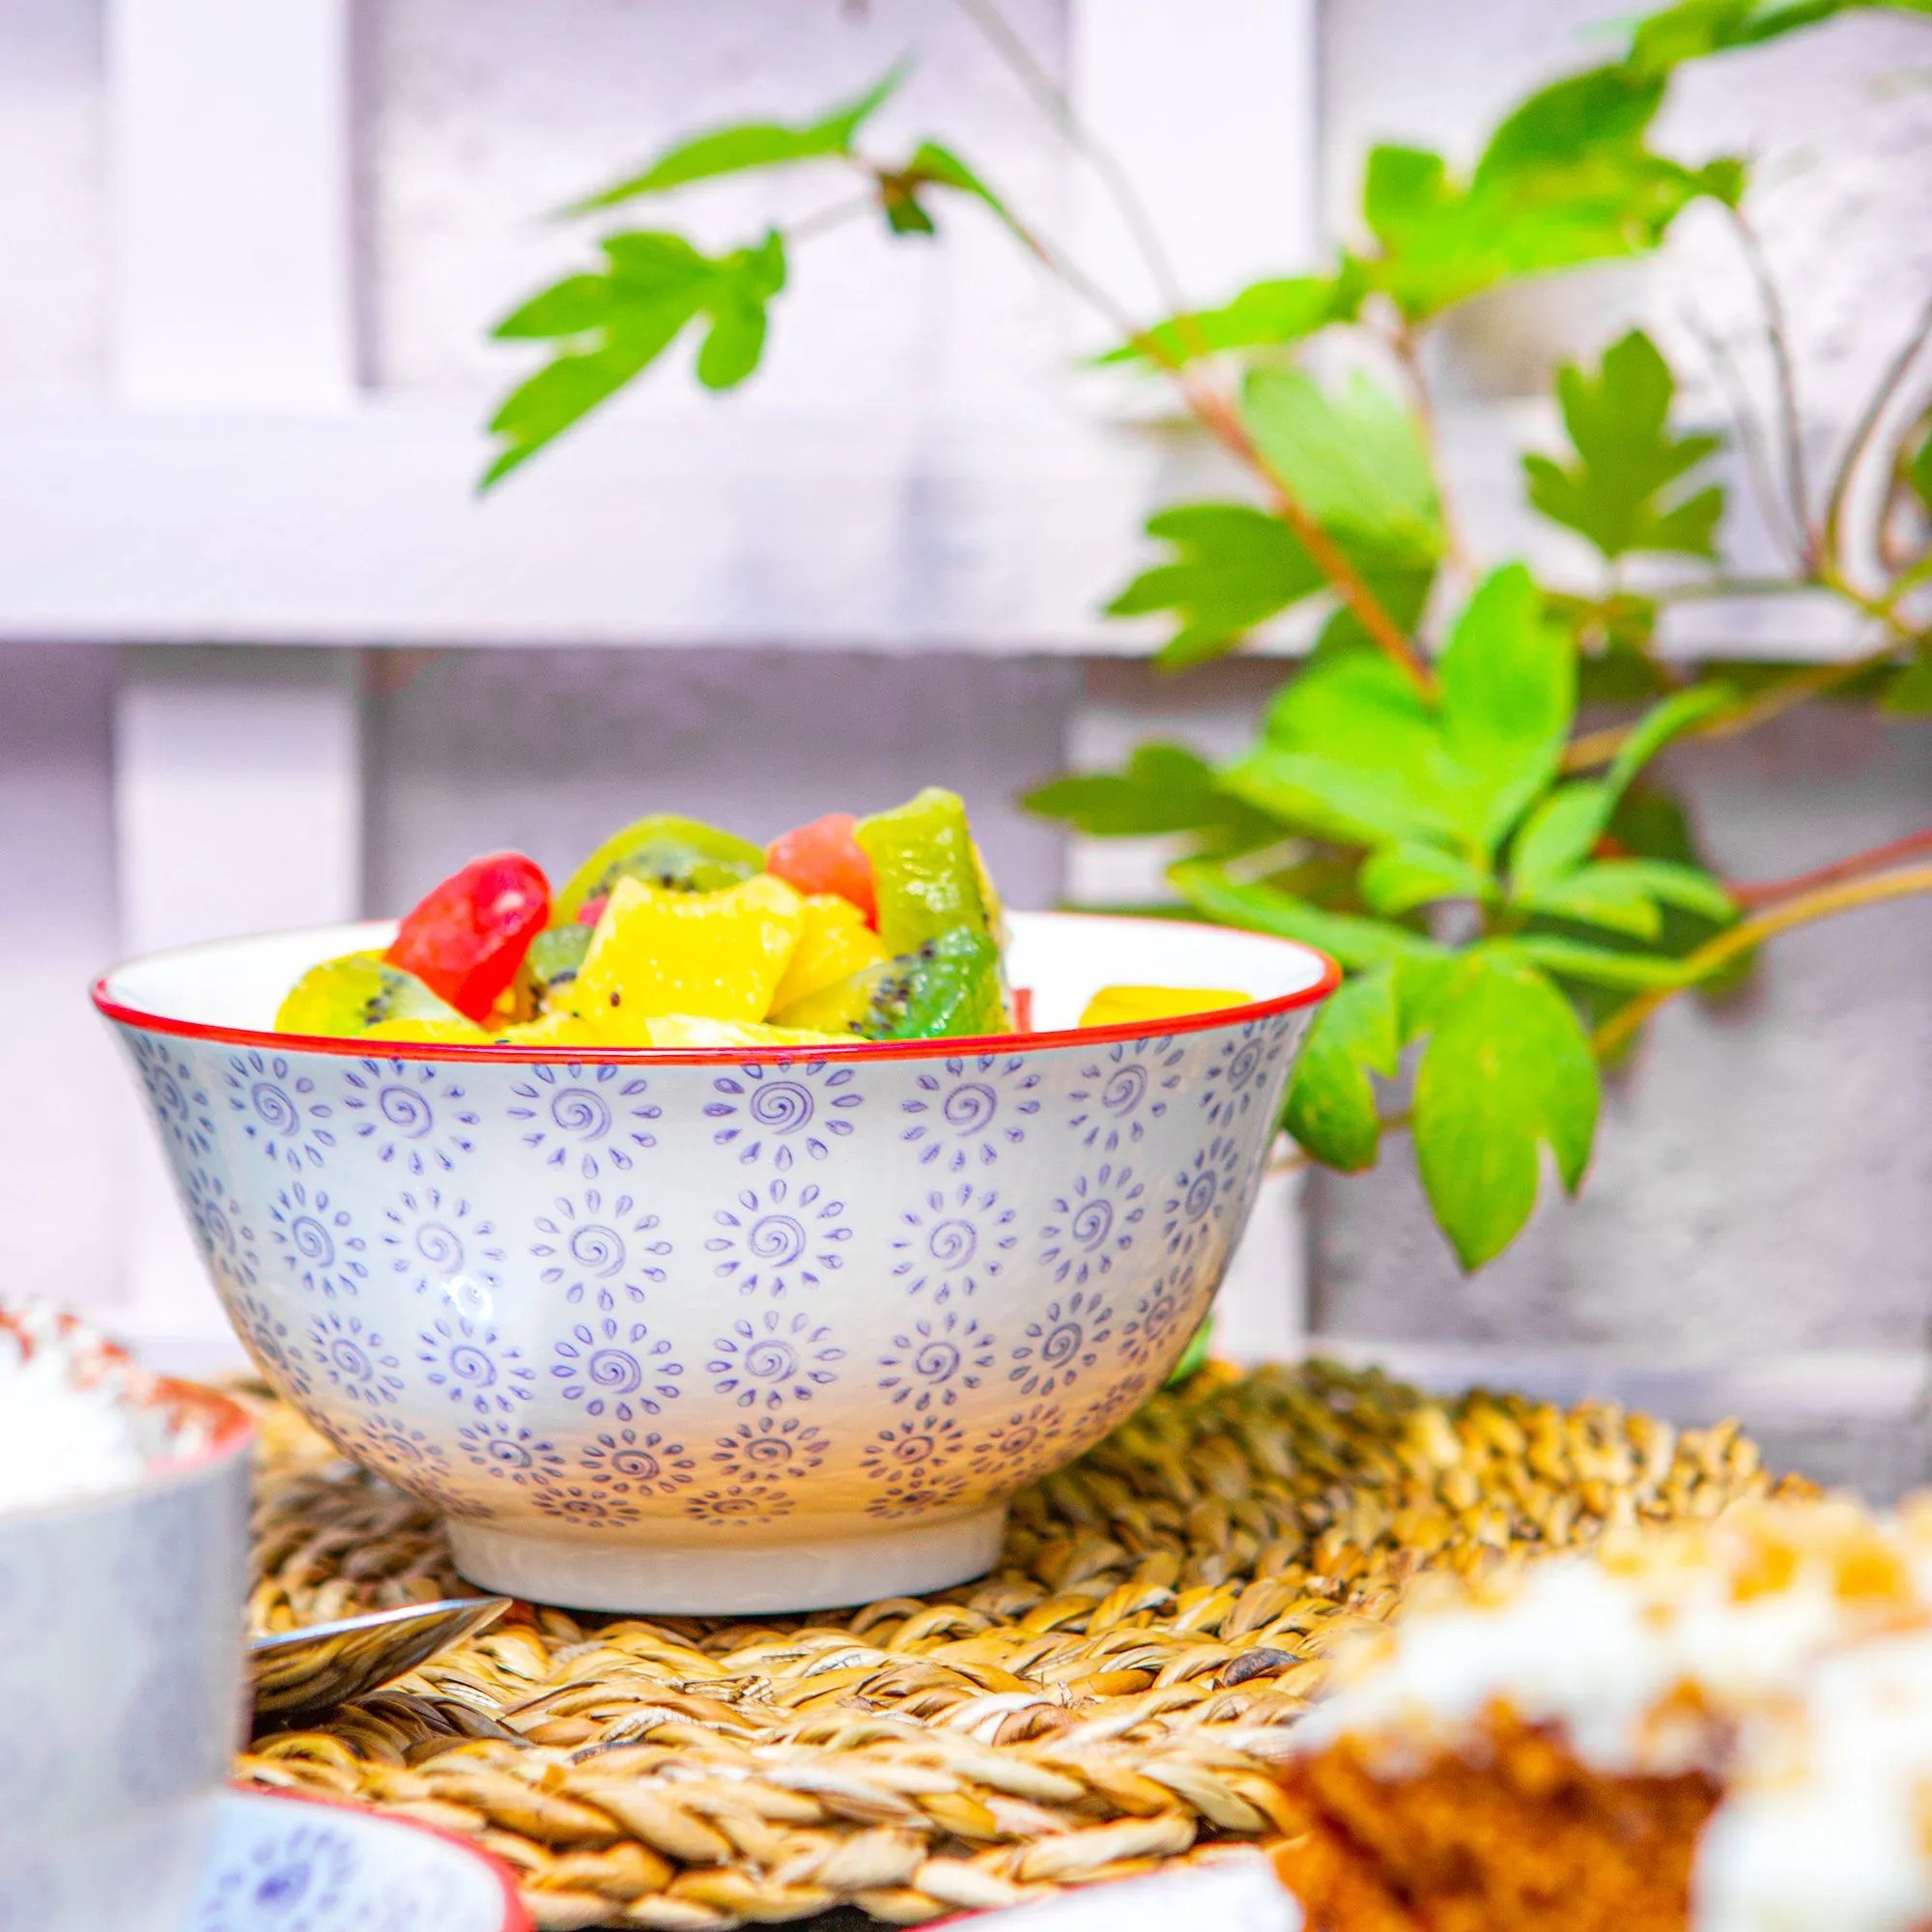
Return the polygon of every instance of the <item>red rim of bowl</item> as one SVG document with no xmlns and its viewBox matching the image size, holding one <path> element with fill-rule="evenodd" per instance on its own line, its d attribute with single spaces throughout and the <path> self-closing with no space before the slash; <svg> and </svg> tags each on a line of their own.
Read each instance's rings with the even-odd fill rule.
<svg viewBox="0 0 1932 1932">
<path fill-rule="evenodd" d="M 283 1052 L 314 1052 L 356 1059 L 447 1061 L 513 1064 L 601 1063 L 714 1065 L 764 1060 L 902 1060 L 1121 1043 L 1150 1037 L 1190 1033 L 1253 1022 L 1321 1003 L 1342 984 L 1342 967 L 1319 949 L 1281 936 L 1184 921 L 1104 914 L 1063 914 L 1055 916 L 1139 927 L 1240 933 L 1246 938 L 1293 949 L 1320 961 L 1323 970 L 1315 983 L 1290 995 L 1160 1020 L 1097 1027 L 844 1045 L 794 1044 L 668 1049 L 585 1046 L 467 1045 L 303 1035 L 176 1019 L 132 1008 L 111 995 L 110 980 L 155 954 L 123 963 L 99 976 L 91 990 L 94 1005 L 109 1020 L 145 1031 L 206 1041 Z"/>
<path fill-rule="evenodd" d="M 500 1889 L 504 1910 L 497 1932 L 534 1932 L 533 1923 L 508 1864 L 458 1833 L 415 1818 L 396 1815 L 348 1799 L 326 1794 L 271 1787 L 238 1779 L 228 1779 L 227 1789 L 241 1796 L 274 1803 L 306 1804 L 349 1812 L 378 1825 L 418 1833 L 446 1843 L 488 1869 Z"/>
</svg>

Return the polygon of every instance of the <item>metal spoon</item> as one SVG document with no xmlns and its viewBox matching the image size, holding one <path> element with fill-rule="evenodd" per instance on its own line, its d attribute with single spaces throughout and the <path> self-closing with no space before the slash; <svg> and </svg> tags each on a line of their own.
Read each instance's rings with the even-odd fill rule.
<svg viewBox="0 0 1932 1932">
<path fill-rule="evenodd" d="M 254 1639 L 249 1646 L 257 1723 L 282 1725 L 318 1715 L 408 1673 L 441 1651 L 495 1622 L 513 1601 L 505 1597 L 480 1597 L 409 1605 Z"/>
</svg>

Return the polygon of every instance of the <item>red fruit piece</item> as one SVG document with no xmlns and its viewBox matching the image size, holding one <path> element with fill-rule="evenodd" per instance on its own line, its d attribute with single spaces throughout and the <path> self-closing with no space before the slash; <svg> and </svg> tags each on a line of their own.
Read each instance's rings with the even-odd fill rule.
<svg viewBox="0 0 1932 1932">
<path fill-rule="evenodd" d="M 878 923 L 871 861 L 854 838 L 855 816 L 835 811 L 778 837 L 766 849 L 767 870 L 804 894 L 838 894 L 860 907 L 872 926 Z"/>
<path fill-rule="evenodd" d="M 548 923 L 551 896 L 548 879 L 534 862 L 516 852 L 501 852 L 474 860 L 432 890 L 402 923 L 396 939 L 385 955 L 389 962 L 412 973 L 447 1003 L 479 1025 L 488 1018 L 497 999 L 512 982 L 533 937 Z"/>
</svg>

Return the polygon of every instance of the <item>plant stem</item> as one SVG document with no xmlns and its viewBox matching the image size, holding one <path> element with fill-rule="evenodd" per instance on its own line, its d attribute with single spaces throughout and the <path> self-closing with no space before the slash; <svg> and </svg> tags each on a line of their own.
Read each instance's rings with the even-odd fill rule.
<svg viewBox="0 0 1932 1932">
<path fill-rule="evenodd" d="M 1680 314 L 1684 325 L 1702 350 L 1728 407 L 1750 478 L 1752 493 L 1758 500 L 1768 526 L 1780 541 L 1789 540 L 1804 567 L 1804 534 L 1802 525 L 1796 531 L 1784 529 L 1785 510 L 1762 427 L 1752 404 L 1749 389 L 1726 343 L 1697 311 L 1687 306 Z"/>
<path fill-rule="evenodd" d="M 1928 300 L 1890 363 L 1858 422 L 1840 459 L 1829 492 L 1822 521 L 1824 553 L 1828 560 L 1841 564 L 1843 553 L 1843 513 L 1855 471 L 1878 429 L 1889 407 L 1932 331 L 1932 300 Z"/>
<path fill-rule="evenodd" d="M 1802 418 L 1787 315 L 1759 235 L 1740 206 L 1727 207 L 1763 310 L 1766 337 L 1772 359 L 1777 399 L 1784 475 L 1791 514 L 1800 537 L 1803 560 L 1808 569 L 1816 567 L 1821 557 L 1821 535 L 1811 522 L 1803 445 Z"/>
<path fill-rule="evenodd" d="M 1819 868 L 1779 880 L 1755 883 L 1726 882 L 1726 889 L 1740 906 L 1752 907 L 1770 904 L 1892 866 L 1932 850 L 1932 829 L 1900 838 Z"/>
<path fill-rule="evenodd" d="M 1598 1028 L 1591 1039 L 1592 1051 L 1602 1061 L 1626 1043 L 1657 1009 L 1740 954 L 1781 933 L 1824 918 L 1894 899 L 1932 893 L 1932 866 L 1922 866 L 1803 894 L 1754 918 L 1738 923 L 1688 955 L 1683 962 L 1683 978 L 1677 984 L 1646 991 L 1621 1008 Z"/>
</svg>

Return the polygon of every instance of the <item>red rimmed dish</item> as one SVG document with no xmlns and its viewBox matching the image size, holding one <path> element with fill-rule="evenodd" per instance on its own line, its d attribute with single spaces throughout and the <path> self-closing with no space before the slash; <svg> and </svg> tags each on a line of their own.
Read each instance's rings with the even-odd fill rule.
<svg viewBox="0 0 1932 1932">
<path fill-rule="evenodd" d="M 268 1028 L 286 986 L 317 960 L 386 943 L 385 923 L 230 942 L 140 960 L 103 977 L 95 998 L 128 1045 L 218 1291 L 266 1377 L 348 1452 L 443 1509 L 463 1574 L 493 1590 L 592 1608 L 704 1612 L 807 1608 L 941 1587 L 984 1570 L 998 1551 L 1007 1496 L 1096 1441 L 1160 1383 L 1203 1316 L 1252 1205 L 1301 1034 L 1340 977 L 1332 960 L 1283 939 L 1172 921 L 1014 913 L 1009 972 L 1032 992 L 1037 1032 L 968 1040 L 667 1051 L 454 1047 L 285 1037 Z M 1246 988 L 1248 1004 L 1144 1025 L 1080 1030 L 1072 1023 L 1099 986 L 1119 982 Z"/>
</svg>

